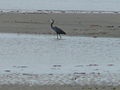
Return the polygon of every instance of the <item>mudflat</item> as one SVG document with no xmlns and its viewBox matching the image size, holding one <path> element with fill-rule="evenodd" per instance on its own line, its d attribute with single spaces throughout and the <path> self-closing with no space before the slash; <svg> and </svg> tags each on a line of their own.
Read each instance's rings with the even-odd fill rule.
<svg viewBox="0 0 120 90">
<path fill-rule="evenodd" d="M 50 27 L 50 19 L 54 19 L 55 21 L 54 25 L 57 26 L 62 29 L 68 34 L 66 35 L 70 35 L 87 36 L 92 36 L 97 37 L 95 36 L 106 37 L 120 37 L 120 14 L 110 13 L 99 13 L 101 14 L 95 13 L 59 13 L 0 13 L 0 32 L 11 33 L 23 33 L 40 34 L 55 34 L 55 33 Z"/>
<path fill-rule="evenodd" d="M 110 86 L 87 86 L 89 85 L 84 86 L 74 85 L 75 86 L 69 85 L 42 85 L 44 86 L 38 85 L 31 86 L 25 85 L 19 85 L 15 84 L 17 85 L 6 85 L 0 86 L 0 90 L 119 90 L 120 88 L 119 86 L 115 87 L 114 85 L 114 87 Z"/>
</svg>

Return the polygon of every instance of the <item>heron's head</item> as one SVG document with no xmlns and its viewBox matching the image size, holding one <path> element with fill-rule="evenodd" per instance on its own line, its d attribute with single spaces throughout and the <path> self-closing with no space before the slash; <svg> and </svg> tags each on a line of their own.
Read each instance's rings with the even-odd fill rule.
<svg viewBox="0 0 120 90">
<path fill-rule="evenodd" d="M 53 23 L 55 21 L 52 19 L 50 19 L 50 22 Z"/>
</svg>

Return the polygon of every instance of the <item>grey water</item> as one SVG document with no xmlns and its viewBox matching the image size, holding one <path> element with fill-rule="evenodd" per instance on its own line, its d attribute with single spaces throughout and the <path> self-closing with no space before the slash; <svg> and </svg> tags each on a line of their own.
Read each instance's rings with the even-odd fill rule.
<svg viewBox="0 0 120 90">
<path fill-rule="evenodd" d="M 86 64 L 95 63 L 99 64 L 112 63 L 119 63 L 120 57 L 120 38 L 98 38 L 88 37 L 70 36 L 64 36 L 63 35 L 62 40 L 57 40 L 55 35 L 37 35 L 13 34 L 0 34 L 0 62 L 7 65 L 11 64 L 20 64 L 25 65 L 23 64 L 32 65 L 34 62 L 36 65 L 45 64 Z"/>
<path fill-rule="evenodd" d="M 26 0 L 0 0 L 0 9 L 14 9 L 12 10 L 17 9 L 32 10 L 95 10 L 110 11 L 120 11 L 120 0 L 28 0 L 30 1 Z"/>
</svg>

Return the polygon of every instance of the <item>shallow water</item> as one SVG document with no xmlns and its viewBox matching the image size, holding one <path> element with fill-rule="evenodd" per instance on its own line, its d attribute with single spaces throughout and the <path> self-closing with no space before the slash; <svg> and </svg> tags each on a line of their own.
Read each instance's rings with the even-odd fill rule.
<svg viewBox="0 0 120 90">
<path fill-rule="evenodd" d="M 8 68 L 8 66 L 10 66 L 9 69 L 12 66 L 19 66 L 23 65 L 24 66 L 28 66 L 30 69 L 28 71 L 34 72 L 35 69 L 37 72 L 36 68 L 44 67 L 44 68 L 46 71 L 44 69 L 43 72 L 47 72 L 47 70 L 46 68 L 52 68 L 52 70 L 55 69 L 54 67 L 58 67 L 57 70 L 61 66 L 65 68 L 59 72 L 71 72 L 72 67 L 79 67 L 81 65 L 87 65 L 94 64 L 98 66 L 103 65 L 103 68 L 102 66 L 100 67 L 103 71 L 104 70 L 104 66 L 106 66 L 110 64 L 114 65 L 118 68 L 120 60 L 120 38 L 97 38 L 89 37 L 69 36 L 63 36 L 61 40 L 57 40 L 56 37 L 57 36 L 49 35 L 39 35 L 19 34 L 0 34 L 0 66 L 4 66 L 4 68 Z M 86 71 L 89 71 L 88 67 L 85 67 L 84 66 L 83 72 L 86 68 Z M 115 70 L 110 68 L 111 70 L 115 71 Z M 58 65 L 59 66 L 54 66 L 54 65 Z M 41 71 L 39 72 L 42 72 L 42 68 Z M 53 68 L 51 66 L 53 65 Z"/>
<path fill-rule="evenodd" d="M 1 33 L 0 38 L 0 44 L 1 42 L 0 51 L 0 56 L 4 61 L 9 59 L 15 62 L 20 60 L 23 59 L 26 61 L 21 63 L 24 63 L 22 64 L 28 63 L 32 64 L 33 63 L 28 62 L 33 60 L 41 64 L 74 64 L 79 63 L 81 64 L 88 63 L 92 62 L 101 64 L 108 63 L 108 62 L 111 63 L 119 62 L 120 56 L 119 57 L 120 47 L 119 48 L 120 43 L 119 38 L 97 38 L 87 37 L 63 36 L 63 39 L 59 40 L 56 39 L 56 36 L 48 35 L 24 35 L 10 34 L 6 34 L 2 35 Z"/>
<path fill-rule="evenodd" d="M 46 35 L 24 34 L 6 34 L 2 33 L 1 35 L 0 33 L 0 85 L 3 84 L 28 84 L 33 85 L 31 84 L 45 85 L 58 84 L 65 85 L 63 84 L 80 85 L 91 85 L 91 80 L 93 85 L 120 85 L 120 65 L 119 67 L 120 59 L 120 38 L 95 38 L 91 37 L 69 36 L 63 36 L 61 40 L 57 40 L 55 35 Z"/>
</svg>

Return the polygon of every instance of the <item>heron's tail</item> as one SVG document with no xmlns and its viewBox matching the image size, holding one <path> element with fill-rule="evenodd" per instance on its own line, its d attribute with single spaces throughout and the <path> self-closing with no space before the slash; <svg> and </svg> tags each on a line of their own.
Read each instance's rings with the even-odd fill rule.
<svg viewBox="0 0 120 90">
<path fill-rule="evenodd" d="M 61 34 L 66 34 L 66 32 L 62 31 Z"/>
</svg>

